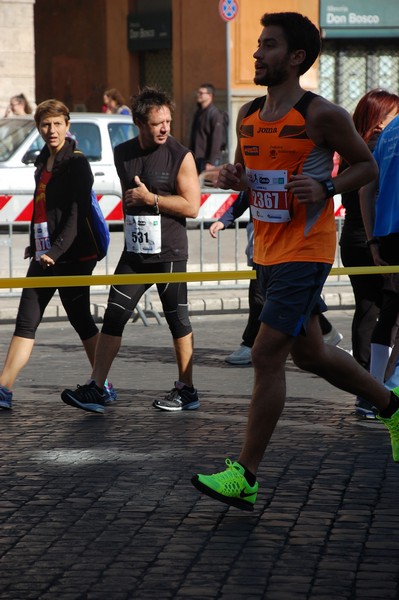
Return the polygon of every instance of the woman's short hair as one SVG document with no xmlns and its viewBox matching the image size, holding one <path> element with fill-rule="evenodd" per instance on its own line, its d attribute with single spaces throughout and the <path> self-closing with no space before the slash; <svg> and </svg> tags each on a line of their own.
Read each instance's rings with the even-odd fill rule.
<svg viewBox="0 0 399 600">
<path fill-rule="evenodd" d="M 65 104 L 58 100 L 54 99 L 50 99 L 42 102 L 37 106 L 34 116 L 35 122 L 38 127 L 43 118 L 50 117 L 64 116 L 66 124 L 70 119 L 70 113 L 68 108 Z"/>
</svg>

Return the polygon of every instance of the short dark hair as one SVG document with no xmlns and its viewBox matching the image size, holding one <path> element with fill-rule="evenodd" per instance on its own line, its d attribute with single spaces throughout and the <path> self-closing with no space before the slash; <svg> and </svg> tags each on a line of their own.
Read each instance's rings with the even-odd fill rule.
<svg viewBox="0 0 399 600">
<path fill-rule="evenodd" d="M 34 116 L 35 121 L 37 126 L 39 127 L 40 123 L 44 118 L 51 117 L 63 116 L 65 118 L 65 122 L 68 123 L 70 119 L 69 109 L 65 104 L 58 100 L 54 99 L 50 99 L 42 102 L 37 106 Z"/>
<path fill-rule="evenodd" d="M 261 19 L 261 23 L 263 27 L 270 26 L 277 26 L 282 29 L 290 52 L 301 49 L 305 51 L 306 56 L 299 68 L 299 75 L 305 74 L 313 64 L 320 53 L 321 45 L 320 31 L 309 19 L 300 13 L 292 12 L 283 12 L 279 13 L 265 13 Z"/>
<path fill-rule="evenodd" d="M 209 93 L 213 95 L 211 96 L 214 96 L 216 90 L 214 85 L 210 83 L 204 83 L 200 85 L 199 88 L 206 88 L 208 92 Z"/>
<path fill-rule="evenodd" d="M 132 106 L 131 105 L 133 120 L 137 125 L 137 121 L 143 123 L 147 121 L 150 110 L 155 107 L 161 108 L 163 106 L 167 106 L 170 110 L 172 114 L 176 105 L 167 92 L 158 89 L 157 87 L 145 86 L 139 93 L 139 94 L 133 97 Z"/>
</svg>

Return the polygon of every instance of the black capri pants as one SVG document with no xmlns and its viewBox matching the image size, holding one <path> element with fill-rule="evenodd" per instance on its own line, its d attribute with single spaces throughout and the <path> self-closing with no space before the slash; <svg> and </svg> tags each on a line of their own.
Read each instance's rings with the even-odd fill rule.
<svg viewBox="0 0 399 600">
<path fill-rule="evenodd" d="M 14 335 L 24 338 L 35 339 L 36 331 L 41 321 L 46 308 L 57 289 L 55 286 L 47 288 L 33 288 L 23 289 L 18 310 Z M 62 304 L 67 314 L 69 321 L 76 331 L 82 341 L 86 340 L 97 334 L 98 330 L 90 310 L 90 286 L 78 286 L 76 287 L 64 287 L 58 288 Z M 83 275 L 91 275 L 97 262 L 96 258 L 86 261 L 78 262 L 58 263 L 44 270 L 38 261 L 32 259 L 27 272 L 27 277 L 45 277 Z"/>
<path fill-rule="evenodd" d="M 153 284 L 132 284 L 126 285 L 111 286 L 102 329 L 102 333 L 112 336 L 121 337 L 125 326 L 142 296 Z M 162 305 L 164 314 L 173 338 L 177 339 L 185 336 L 192 332 L 188 311 L 187 296 L 187 282 L 157 284 L 157 289 Z M 181 273 L 186 272 L 187 261 L 162 262 L 145 264 L 136 254 L 124 251 L 115 270 L 115 274 L 175 273 Z"/>
</svg>

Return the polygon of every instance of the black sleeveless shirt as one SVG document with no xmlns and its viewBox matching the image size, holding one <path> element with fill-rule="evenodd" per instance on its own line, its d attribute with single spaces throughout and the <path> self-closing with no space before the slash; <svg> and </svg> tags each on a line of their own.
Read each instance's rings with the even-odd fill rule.
<svg viewBox="0 0 399 600">
<path fill-rule="evenodd" d="M 122 184 L 126 190 L 135 187 L 134 178 L 137 175 L 150 191 L 161 196 L 177 195 L 176 179 L 182 162 L 189 150 L 170 136 L 165 143 L 150 150 L 142 150 L 137 137 L 115 147 L 114 154 L 115 165 Z M 144 262 L 151 263 L 188 260 L 188 244 L 185 218 L 161 213 L 161 252 L 157 254 L 138 254 Z M 135 207 L 127 210 L 124 206 L 125 214 L 138 215 L 154 215 L 154 210 L 150 207 Z"/>
</svg>

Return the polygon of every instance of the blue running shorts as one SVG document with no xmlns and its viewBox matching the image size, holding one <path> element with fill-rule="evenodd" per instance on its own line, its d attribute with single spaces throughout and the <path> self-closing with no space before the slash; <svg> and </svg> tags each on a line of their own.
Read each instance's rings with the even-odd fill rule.
<svg viewBox="0 0 399 600">
<path fill-rule="evenodd" d="M 332 265 L 324 263 L 304 262 L 290 262 L 270 266 L 256 265 L 257 280 L 265 298 L 265 302 L 259 320 L 269 326 L 288 335 L 296 337 L 301 333 L 306 334 L 306 325 L 311 314 L 319 314 L 326 311 L 327 307 L 320 295 Z"/>
</svg>

